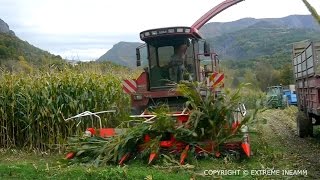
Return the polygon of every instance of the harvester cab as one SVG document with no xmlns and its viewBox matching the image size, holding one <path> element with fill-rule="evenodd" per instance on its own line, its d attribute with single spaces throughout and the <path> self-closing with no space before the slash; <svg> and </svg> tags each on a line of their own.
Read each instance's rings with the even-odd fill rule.
<svg viewBox="0 0 320 180">
<path fill-rule="evenodd" d="M 213 17 L 229 7 L 244 0 L 226 0 L 213 8 L 196 21 L 191 27 L 181 26 L 146 30 L 140 33 L 140 39 L 146 43 L 141 46 L 137 47 L 136 51 L 137 61 L 137 66 L 144 65 L 144 72 L 135 80 L 125 80 L 123 84 L 124 91 L 131 95 L 133 114 L 141 114 L 146 108 L 158 105 L 164 102 L 175 109 L 172 111 L 180 111 L 185 108 L 183 106 L 185 99 L 174 90 L 176 84 L 183 80 L 205 82 L 209 86 L 213 86 L 217 87 L 223 84 L 224 75 L 219 71 L 219 60 L 217 54 L 211 51 L 209 43 L 203 39 L 198 30 Z M 142 54 L 147 55 L 145 59 L 141 58 Z M 204 57 L 208 57 L 205 62 Z"/>
<path fill-rule="evenodd" d="M 133 93 L 132 97 L 133 106 L 140 112 L 147 107 L 151 106 L 155 103 L 165 102 L 180 110 L 184 107 L 179 106 L 184 103 L 184 98 L 182 97 L 173 90 L 177 83 L 183 80 L 192 81 L 203 81 L 208 74 L 218 70 L 217 57 L 215 53 L 211 53 L 210 50 L 209 44 L 202 39 L 200 35 L 189 27 L 171 27 L 167 28 L 154 29 L 141 32 L 139 37 L 146 43 L 142 46 L 138 47 L 136 51 L 137 57 L 137 65 L 145 64 L 144 71 L 136 81 L 137 85 L 137 91 Z M 205 56 L 210 57 L 212 61 L 207 65 L 211 68 L 201 68 L 200 62 L 200 58 Z M 147 52 L 148 59 L 143 61 L 140 54 L 140 50 L 146 52 Z"/>
<path fill-rule="evenodd" d="M 145 70 L 149 78 L 149 85 L 148 90 L 155 90 L 172 88 L 175 83 L 179 83 L 181 80 L 198 81 L 203 77 L 200 70 L 200 65 L 198 57 L 202 55 L 210 56 L 210 51 L 208 47 L 208 43 L 201 39 L 199 34 L 192 32 L 190 27 L 171 27 L 169 28 L 154 29 L 141 32 L 140 35 L 141 40 L 145 41 L 148 54 L 147 66 Z M 209 51 L 207 52 L 199 53 L 199 44 L 202 44 L 206 47 L 200 48 Z M 138 47 L 137 52 L 137 65 L 140 65 L 140 50 Z"/>
</svg>

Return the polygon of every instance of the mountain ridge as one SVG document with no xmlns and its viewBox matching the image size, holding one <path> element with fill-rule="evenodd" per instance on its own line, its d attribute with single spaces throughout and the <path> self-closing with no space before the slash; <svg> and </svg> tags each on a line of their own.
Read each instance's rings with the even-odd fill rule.
<svg viewBox="0 0 320 180">
<path fill-rule="evenodd" d="M 144 43 L 136 42 L 128 42 L 122 41 L 112 46 L 112 48 L 99 58 L 97 60 L 98 62 L 107 61 L 111 61 L 117 64 L 125 66 L 133 67 L 135 66 L 135 62 L 134 59 L 136 59 L 135 50 L 138 46 L 142 45 Z"/>
<path fill-rule="evenodd" d="M 10 29 L 8 24 L 3 20 L 0 18 L 0 33 L 3 33 L 13 35 L 15 36 L 15 33 Z"/>
<path fill-rule="evenodd" d="M 1 67 L 11 71 L 17 70 L 21 63 L 21 62 L 25 62 L 29 65 L 31 65 L 35 67 L 39 67 L 48 64 L 56 63 L 58 64 L 65 63 L 61 56 L 52 54 L 47 51 L 41 49 L 21 39 L 15 35 L 14 31 L 12 31 L 7 23 L 0 19 L 0 65 Z"/>
<path fill-rule="evenodd" d="M 299 28 L 306 29 L 310 29 L 319 30 L 320 32 L 320 27 L 314 18 L 310 15 L 290 15 L 285 17 L 279 18 L 263 18 L 259 19 L 253 18 L 243 18 L 235 21 L 227 22 L 211 22 L 204 25 L 200 31 L 204 37 L 213 37 L 221 35 L 221 34 L 233 32 L 246 28 L 261 21 L 268 22 L 277 26 L 285 27 L 290 28 L 301 29 Z"/>
<path fill-rule="evenodd" d="M 311 15 L 292 15 L 281 18 L 264 18 L 260 19 L 250 18 L 245 18 L 230 22 L 214 22 L 206 24 L 200 31 L 200 32 L 210 43 L 215 51 L 219 54 L 220 58 L 227 59 L 238 59 L 236 60 L 252 59 L 261 56 L 267 56 L 278 52 L 287 53 L 292 49 L 287 45 L 289 44 L 306 39 L 320 39 L 320 27 Z M 132 46 L 130 49 L 121 49 L 125 42 L 121 42 L 122 46 L 115 46 L 105 53 L 103 57 L 109 57 L 104 59 L 100 57 L 99 61 L 107 60 L 118 63 L 112 59 L 121 59 L 121 65 L 124 65 L 134 67 L 135 59 L 135 48 L 142 43 L 135 42 L 137 46 L 135 46 L 130 42 Z M 130 57 L 123 58 L 126 54 L 130 53 Z"/>
</svg>

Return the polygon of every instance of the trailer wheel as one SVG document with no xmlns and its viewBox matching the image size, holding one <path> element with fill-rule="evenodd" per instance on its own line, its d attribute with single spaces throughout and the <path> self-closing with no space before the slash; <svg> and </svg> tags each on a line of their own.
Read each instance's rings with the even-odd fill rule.
<svg viewBox="0 0 320 180">
<path fill-rule="evenodd" d="M 308 134 L 310 137 L 314 137 L 313 130 L 312 117 L 311 116 L 307 117 L 309 118 L 308 121 L 309 125 L 308 123 L 308 129 L 307 127 Z"/>
<path fill-rule="evenodd" d="M 303 112 L 299 112 L 297 116 L 297 133 L 299 137 L 303 138 L 309 135 L 312 136 L 313 134 L 313 127 L 310 120 Z"/>
</svg>

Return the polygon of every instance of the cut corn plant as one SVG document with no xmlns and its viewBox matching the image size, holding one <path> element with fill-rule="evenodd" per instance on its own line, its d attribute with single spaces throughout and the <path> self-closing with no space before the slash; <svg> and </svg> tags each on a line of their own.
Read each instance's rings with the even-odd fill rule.
<svg viewBox="0 0 320 180">
<path fill-rule="evenodd" d="M 246 112 L 245 108 L 240 102 L 241 98 L 240 93 L 241 87 L 237 90 L 233 92 L 226 90 L 218 94 L 205 88 L 206 92 L 206 96 L 201 95 L 200 90 L 205 89 L 198 83 L 183 82 L 177 86 L 177 91 L 188 99 L 185 105 L 186 109 L 180 113 L 171 113 L 169 108 L 165 105 L 160 106 L 152 112 L 145 112 L 139 116 L 131 116 L 141 118 L 145 120 L 132 127 L 126 129 L 120 133 L 115 133 L 104 138 L 102 133 L 109 128 L 99 128 L 100 134 L 98 133 L 89 133 L 90 137 L 71 137 L 68 146 L 72 156 L 67 157 L 72 163 L 77 162 L 89 162 L 99 164 L 117 163 L 121 164 L 130 159 L 145 158 L 150 165 L 157 157 L 168 157 L 160 154 L 173 156 L 179 159 L 179 164 L 184 164 L 189 158 L 193 158 L 201 156 L 210 156 L 219 157 L 233 153 L 239 155 L 250 156 L 250 147 L 248 135 L 248 128 L 244 125 L 251 119 L 255 117 L 257 110 L 249 116 L 244 116 Z"/>
</svg>

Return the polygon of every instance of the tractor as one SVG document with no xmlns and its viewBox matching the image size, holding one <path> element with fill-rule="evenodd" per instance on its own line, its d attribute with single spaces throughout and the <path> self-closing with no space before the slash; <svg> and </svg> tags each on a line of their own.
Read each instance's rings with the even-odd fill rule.
<svg viewBox="0 0 320 180">
<path fill-rule="evenodd" d="M 267 98 L 266 103 L 267 107 L 272 108 L 284 108 L 288 106 L 288 101 L 287 97 L 284 93 L 283 87 L 281 86 L 271 86 L 267 88 Z"/>
<path fill-rule="evenodd" d="M 224 77 L 219 68 L 219 60 L 216 53 L 210 51 L 210 46 L 208 42 L 204 40 L 199 32 L 200 28 L 213 17 L 229 7 L 244 0 L 225 0 L 205 14 L 190 27 L 181 26 L 153 29 L 140 32 L 140 39 L 146 43 L 136 48 L 136 63 L 138 67 L 142 65 L 144 70 L 137 79 L 127 80 L 123 80 L 123 90 L 131 96 L 132 110 L 132 118 L 141 118 L 145 119 L 144 123 L 151 123 L 157 120 L 157 115 L 149 113 L 148 109 L 152 108 L 164 103 L 168 105 L 171 113 L 168 116 L 174 117 L 177 124 L 182 124 L 187 122 L 189 117 L 188 107 L 185 106 L 186 98 L 176 91 L 177 84 L 182 81 L 191 81 L 206 82 L 207 86 L 210 86 L 212 91 L 218 95 L 219 88 L 223 86 L 223 81 Z M 184 153 L 188 151 L 190 147 L 189 145 L 176 139 L 172 134 L 168 134 L 166 139 L 161 140 L 159 146 L 172 152 Z M 230 149 L 232 151 L 239 151 L 249 157 L 251 153 L 247 126 L 242 131 L 244 134 L 242 140 L 224 144 L 224 148 Z M 195 151 L 195 153 L 199 154 L 205 151 L 210 152 L 214 151 L 214 146 L 213 142 L 200 142 Z M 100 132 L 99 136 L 108 138 L 117 134 L 117 130 L 110 128 L 104 128 L 100 127 Z M 246 111 L 244 105 L 240 105 L 236 113 L 244 116 Z M 234 129 L 239 128 L 241 118 L 236 118 L 232 126 Z M 120 158 L 119 164 L 123 164 L 131 155 L 129 153 Z M 86 132 L 89 136 L 96 135 L 95 130 L 88 128 Z M 151 136 L 146 134 L 143 141 L 145 143 L 151 140 Z M 156 154 L 151 153 L 149 159 L 150 164 L 156 156 Z M 181 156 L 180 163 L 183 164 L 186 156 Z M 75 154 L 69 154 L 68 158 L 72 158 Z M 147 53 L 147 59 L 141 57 Z M 88 115 L 97 115 L 89 112 Z M 138 153 L 142 148 L 137 148 Z M 199 92 L 205 94 L 208 92 Z"/>
</svg>

